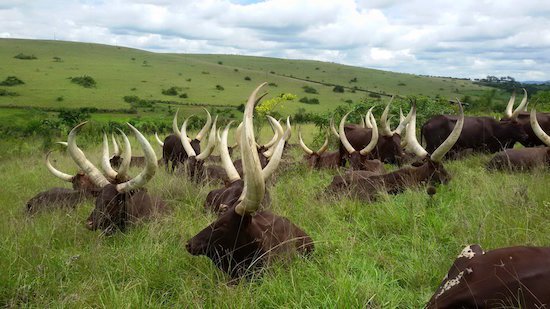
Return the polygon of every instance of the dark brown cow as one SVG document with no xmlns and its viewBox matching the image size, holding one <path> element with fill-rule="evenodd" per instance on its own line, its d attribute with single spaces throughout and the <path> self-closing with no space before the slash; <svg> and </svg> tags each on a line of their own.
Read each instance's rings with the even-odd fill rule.
<svg viewBox="0 0 550 309">
<path fill-rule="evenodd" d="M 179 110 L 177 110 L 173 122 L 173 129 L 174 133 L 166 137 L 163 143 L 163 159 L 167 172 L 169 169 L 169 162 L 171 162 L 171 171 L 173 172 L 178 165 L 183 163 L 187 160 L 188 156 L 181 142 L 181 133 L 177 123 L 177 119 Z M 205 124 L 193 140 L 189 139 L 188 140 L 192 147 L 194 152 L 198 155 L 201 151 L 200 146 L 200 142 L 208 131 L 212 123 L 212 119 L 210 113 L 205 109 L 207 116 L 207 120 Z"/>
<path fill-rule="evenodd" d="M 416 153 L 417 157 L 423 160 L 415 162 L 411 167 L 402 168 L 393 172 L 385 174 L 366 177 L 350 177 L 348 182 L 335 178 L 328 189 L 331 192 L 337 193 L 342 191 L 343 187 L 347 188 L 352 196 L 369 201 L 374 199 L 379 192 L 386 192 L 390 194 L 394 194 L 399 193 L 409 187 L 418 185 L 422 183 L 447 183 L 451 177 L 442 165 L 441 161 L 445 155 L 460 136 L 460 132 L 464 123 L 464 116 L 461 104 L 460 107 L 460 118 L 452 132 L 443 144 L 434 151 L 430 157 L 416 139 L 415 129 L 416 121 L 416 106 L 413 106 L 412 115 L 406 135 L 407 141 L 407 146 L 411 152 Z"/>
<path fill-rule="evenodd" d="M 315 152 L 306 146 L 302 139 L 301 132 L 299 132 L 299 144 L 306 154 L 304 156 L 308 166 L 315 169 L 325 168 L 334 169 L 340 167 L 341 161 L 340 151 L 325 153 L 328 148 L 328 135 L 326 138 L 324 143 L 319 150 Z"/>
<path fill-rule="evenodd" d="M 157 158 L 151 146 L 144 136 L 135 128 L 129 124 L 128 125 L 136 136 L 143 149 L 147 162 L 142 172 L 136 177 L 124 182 L 116 184 L 109 181 L 91 162 L 87 160 L 83 152 L 78 147 L 75 140 L 77 133 L 86 122 L 84 122 L 72 129 L 68 138 L 68 147 L 69 153 L 78 166 L 88 175 L 92 182 L 101 188 L 95 202 L 95 207 L 86 222 L 87 228 L 91 230 L 101 229 L 104 233 L 109 234 L 119 230 L 125 230 L 126 224 L 136 222 L 142 219 L 150 217 L 165 210 L 165 203 L 160 199 L 149 195 L 143 187 L 155 174 L 157 167 Z"/>
<path fill-rule="evenodd" d="M 392 98 L 386 107 L 380 119 L 381 121 L 381 129 L 379 133 L 376 146 L 372 152 L 372 158 L 386 163 L 397 164 L 402 164 L 404 153 L 401 144 L 401 134 L 410 118 L 410 114 L 402 121 L 400 123 L 396 129 L 392 131 L 389 125 L 388 117 L 390 105 L 393 99 L 393 96 Z M 354 149 L 362 149 L 368 145 L 372 138 L 372 131 L 373 127 L 370 119 L 372 115 L 372 107 L 365 118 L 366 127 L 364 128 L 358 125 L 345 125 L 344 130 L 348 140 Z M 343 144 L 340 142 L 340 153 L 343 159 L 347 158 L 348 152 Z M 334 134 L 340 137 L 339 131 Z M 333 132 L 337 131 L 333 127 Z"/>
<path fill-rule="evenodd" d="M 548 284 L 550 280 L 550 248 L 544 247 L 526 247 L 522 246 L 516 247 L 502 248 L 484 252 L 479 245 L 469 245 L 458 256 L 447 274 L 425 307 L 429 309 L 464 308 L 547 308 L 550 303 L 550 296 Z"/>
<path fill-rule="evenodd" d="M 534 116 L 537 115 L 536 111 L 533 107 L 531 114 L 530 121 L 531 129 L 537 137 L 537 139 L 543 142 L 548 147 L 533 147 L 517 149 L 510 149 L 497 153 L 486 166 L 487 169 L 492 170 L 510 170 L 514 171 L 531 170 L 542 166 L 546 166 L 550 164 L 550 137 L 543 130 L 537 120 L 539 118 Z"/>
<path fill-rule="evenodd" d="M 96 196 L 101 188 L 94 184 L 94 182 L 82 171 L 77 172 L 77 174 L 73 176 L 60 171 L 53 167 L 49 159 L 52 152 L 51 150 L 46 156 L 46 166 L 51 173 L 58 178 L 67 182 L 72 183 L 73 190 L 80 191 L 89 196 Z"/>
<path fill-rule="evenodd" d="M 512 148 L 516 142 L 525 143 L 528 137 L 523 127 L 517 120 L 517 116 L 523 107 L 521 106 L 513 113 L 509 119 L 498 121 L 491 117 L 465 117 L 464 127 L 458 140 L 453 147 L 450 154 L 467 149 L 478 152 L 485 152 L 494 153 L 508 148 Z M 423 136 L 426 142 L 426 150 L 430 152 L 434 151 L 449 135 L 457 121 L 457 117 L 448 115 L 438 115 L 429 119 L 421 128 L 421 136 Z M 524 101 L 523 106 L 527 101 L 527 97 L 525 93 Z"/>
<path fill-rule="evenodd" d="M 253 113 L 256 94 L 265 83 L 254 90 L 247 102 L 244 113 L 243 130 L 240 144 L 244 166 L 245 192 L 233 205 L 228 205 L 228 210 L 215 221 L 189 240 L 186 246 L 188 252 L 194 255 L 205 255 L 211 259 L 214 264 L 233 278 L 251 275 L 253 271 L 266 264 L 275 258 L 288 257 L 294 253 L 308 254 L 314 250 L 313 241 L 306 233 L 287 219 L 266 211 L 258 211 L 259 206 L 264 197 L 265 191 L 265 178 L 261 169 L 255 143 L 253 128 Z M 280 140 L 279 144 L 283 144 L 284 140 Z"/>
<path fill-rule="evenodd" d="M 522 101 L 518 107 L 512 112 L 513 107 L 515 100 L 515 90 L 512 94 L 505 111 L 503 116 L 502 121 L 508 121 L 515 117 L 516 120 L 523 128 L 528 137 L 528 138 L 520 143 L 526 147 L 533 147 L 537 146 L 544 145 L 543 141 L 540 140 L 533 130 L 531 124 L 531 113 L 526 112 L 527 102 L 527 91 L 523 89 L 524 93 L 524 97 Z M 548 134 L 550 134 L 550 113 L 536 113 L 537 117 L 536 118 L 542 129 L 544 131 Z"/>
<path fill-rule="evenodd" d="M 48 209 L 49 210 L 56 208 L 64 208 L 73 209 L 79 204 L 86 199 L 87 196 L 81 191 L 65 188 L 53 188 L 39 193 L 29 200 L 26 205 L 26 209 L 27 213 L 31 214 Z"/>
</svg>

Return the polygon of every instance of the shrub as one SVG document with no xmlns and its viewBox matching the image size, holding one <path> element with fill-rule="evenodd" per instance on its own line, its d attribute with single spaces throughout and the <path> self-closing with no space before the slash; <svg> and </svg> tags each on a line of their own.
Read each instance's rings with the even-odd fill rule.
<svg viewBox="0 0 550 309">
<path fill-rule="evenodd" d="M 221 61 L 216 62 L 220 65 L 223 65 L 223 62 Z"/>
<path fill-rule="evenodd" d="M 220 85 L 216 85 L 216 90 L 223 91 L 224 89 L 224 87 Z"/>
<path fill-rule="evenodd" d="M 234 68 L 234 72 L 238 72 L 240 71 L 236 68 Z"/>
<path fill-rule="evenodd" d="M 13 86 L 18 85 L 25 84 L 24 82 L 15 76 L 8 76 L 4 81 L 0 82 L 0 85 L 3 86 Z"/>
<path fill-rule="evenodd" d="M 14 58 L 22 60 L 33 60 L 38 58 L 34 55 L 28 55 L 21 53 L 20 53 L 15 56 L 14 57 Z"/>
<path fill-rule="evenodd" d="M 273 87 L 278 87 L 278 84 L 274 83 L 275 82 L 270 82 L 268 85 L 268 86 Z"/>
<path fill-rule="evenodd" d="M 401 86 L 405 86 L 407 85 L 403 82 L 400 82 L 396 85 Z"/>
<path fill-rule="evenodd" d="M 373 92 L 370 92 L 369 95 L 369 97 L 376 98 L 380 98 L 382 97 L 378 94 Z"/>
<path fill-rule="evenodd" d="M 174 86 L 171 87 L 167 89 L 164 89 L 161 91 L 163 95 L 174 96 L 178 95 L 178 88 Z"/>
<path fill-rule="evenodd" d="M 19 95 L 15 92 L 8 91 L 4 89 L 0 89 L 0 96 L 17 96 Z"/>
<path fill-rule="evenodd" d="M 191 82 L 192 80 L 193 79 L 189 78 L 185 80 L 188 82 Z"/>
<path fill-rule="evenodd" d="M 318 92 L 315 88 L 306 85 L 306 86 L 301 87 L 305 90 L 303 91 L 307 93 L 317 94 Z"/>
<path fill-rule="evenodd" d="M 344 87 L 339 85 L 335 85 L 333 89 L 333 92 L 342 93 L 344 92 Z"/>
<path fill-rule="evenodd" d="M 54 56 L 53 58 L 54 62 L 63 62 L 61 58 L 57 56 Z"/>
<path fill-rule="evenodd" d="M 60 102 L 64 101 L 64 97 L 62 96 L 60 96 L 56 98 L 57 103 L 58 102 Z"/>
<path fill-rule="evenodd" d="M 299 102 L 307 104 L 320 104 L 319 100 L 316 98 L 312 98 L 304 97 L 300 99 Z"/>
<path fill-rule="evenodd" d="M 350 82 L 351 83 L 357 82 L 357 80 L 358 82 L 357 77 L 355 77 L 351 79 Z"/>
<path fill-rule="evenodd" d="M 129 104 L 139 101 L 139 97 L 134 95 L 130 95 L 132 96 L 124 96 L 123 99 L 126 103 L 131 103 Z"/>
<path fill-rule="evenodd" d="M 243 78 L 245 79 L 243 80 L 250 81 L 251 81 L 251 78 L 248 76 L 247 76 Z"/>
<path fill-rule="evenodd" d="M 83 76 L 70 78 L 71 82 L 79 85 L 85 88 L 89 88 L 96 87 L 96 82 L 91 76 L 85 75 Z"/>
<path fill-rule="evenodd" d="M 187 93 L 183 93 L 178 96 L 181 98 L 188 98 L 188 97 Z"/>
<path fill-rule="evenodd" d="M 87 120 L 91 117 L 89 112 L 86 108 L 82 108 L 80 109 L 65 109 L 60 111 L 58 115 L 58 118 L 60 122 L 70 128 L 71 128 L 82 122 Z"/>
</svg>

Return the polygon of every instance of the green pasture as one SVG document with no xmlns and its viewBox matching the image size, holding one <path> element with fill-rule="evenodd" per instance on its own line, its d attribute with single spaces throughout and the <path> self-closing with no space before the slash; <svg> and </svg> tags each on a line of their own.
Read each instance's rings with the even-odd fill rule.
<svg viewBox="0 0 550 309">
<path fill-rule="evenodd" d="M 345 196 L 325 196 L 324 191 L 334 175 L 344 171 L 311 171 L 300 161 L 302 154 L 300 148 L 291 150 L 290 160 L 281 165 L 269 188 L 273 202 L 270 209 L 299 225 L 315 240 L 316 248 L 313 256 L 273 264 L 260 276 L 249 282 L 243 281 L 235 285 L 205 257 L 193 257 L 185 249 L 186 241 L 215 219 L 203 210 L 206 193 L 220 185 L 190 183 L 180 174 L 167 174 L 161 167 L 147 187 L 150 193 L 162 196 L 172 208 L 171 213 L 161 218 L 132 227 L 127 232 L 108 237 L 85 229 L 84 222 L 93 207 L 93 201 L 85 202 L 75 210 L 57 210 L 28 216 L 23 212 L 26 201 L 39 191 L 68 185 L 50 175 L 44 164 L 44 156 L 33 141 L 20 141 L 18 147 L 3 140 L 1 147 L 12 154 L 11 159 L 0 161 L 0 176 L 3 180 L 0 202 L 3 212 L 0 221 L 0 307 L 222 307 L 241 308 L 260 307 L 419 308 L 429 299 L 456 256 L 466 244 L 479 243 L 487 250 L 511 245 L 549 245 L 550 225 L 548 219 L 550 199 L 547 188 L 550 177 L 547 170 L 516 174 L 487 172 L 483 167 L 491 156 L 474 156 L 444 164 L 454 179 L 447 185 L 440 185 L 434 198 L 427 197 L 424 186 L 411 189 L 399 195 L 383 195 L 374 203 L 355 201 Z M 68 173 L 76 172 L 75 165 L 62 150 L 53 154 L 55 166 Z M 92 162 L 98 162 L 100 150 L 98 143 L 80 143 Z M 319 145 L 312 142 L 313 126 L 303 126 L 306 141 L 312 148 Z M 261 140 L 267 140 L 269 131 L 264 127 Z M 149 138 L 158 155 L 161 149 Z M 131 174 L 136 175 L 140 170 L 133 168 Z M 295 133 L 291 143 L 298 142 Z"/>
</svg>

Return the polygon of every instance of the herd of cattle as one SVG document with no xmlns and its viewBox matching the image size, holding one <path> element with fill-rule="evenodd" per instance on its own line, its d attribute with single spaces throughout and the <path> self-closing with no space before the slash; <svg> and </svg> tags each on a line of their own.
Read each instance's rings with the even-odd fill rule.
<svg viewBox="0 0 550 309">
<path fill-rule="evenodd" d="M 253 91 L 246 103 L 243 120 L 236 130 L 237 145 L 229 146 L 227 141 L 231 122 L 222 130 L 207 112 L 207 122 L 193 140 L 187 136 L 187 118 L 180 129 L 175 115 L 173 126 L 174 133 L 162 140 L 155 134 L 157 141 L 162 147 L 162 159 L 158 160 L 150 143 L 136 128 L 128 124 L 143 149 L 144 157 L 133 157 L 128 137 L 121 131 L 124 147 L 112 136 L 114 155 L 110 158 L 109 141 L 104 133 L 100 170 L 91 163 L 76 143 L 76 135 L 86 123 L 81 123 L 71 130 L 65 145 L 70 156 L 81 170 L 75 176 L 58 171 L 50 162 L 51 151 L 46 157 L 46 166 L 53 175 L 72 184 L 73 189 L 55 188 L 40 193 L 27 202 L 26 209 L 30 214 L 50 206 L 74 206 L 86 199 L 95 199 L 95 207 L 86 221 L 86 228 L 109 234 L 125 230 L 126 225 L 168 212 L 168 208 L 162 198 L 148 193 L 144 187 L 154 176 L 160 163 L 172 172 L 180 165 L 186 176 L 197 182 L 206 179 L 223 182 L 224 186 L 207 194 L 205 207 L 218 215 L 217 219 L 189 240 L 185 246 L 191 255 L 206 255 L 214 264 L 233 278 L 247 277 L 274 258 L 287 257 L 297 254 L 308 255 L 314 250 L 313 241 L 309 235 L 289 220 L 268 211 L 270 200 L 265 181 L 277 170 L 292 131 L 288 117 L 285 129 L 276 119 L 267 116 L 275 134 L 267 144 L 258 145 L 254 136 L 253 119 L 254 107 L 264 95 L 258 95 L 264 83 Z M 346 124 L 347 114 L 341 119 L 338 130 L 331 121 L 331 132 L 340 139 L 340 150 L 328 153 L 328 137 L 318 151 L 310 150 L 298 132 L 300 146 L 305 153 L 306 164 L 312 168 L 338 169 L 349 163 L 349 170 L 334 177 L 325 191 L 335 194 L 346 192 L 358 199 L 370 201 L 382 192 L 396 194 L 412 186 L 428 184 L 428 194 L 435 194 L 433 184 L 446 183 L 452 178 L 443 165 L 443 158 L 457 158 L 466 152 L 497 152 L 486 168 L 492 170 L 526 170 L 546 165 L 550 160 L 550 113 L 527 112 L 527 94 L 524 89 L 524 99 L 514 111 L 515 93 L 511 98 L 502 120 L 489 117 L 465 117 L 460 101 L 458 115 L 440 115 L 432 117 L 421 127 L 421 135 L 427 144 L 425 149 L 416 137 L 416 106 L 414 101 L 406 118 L 401 112 L 399 125 L 392 131 L 388 122 L 391 100 L 381 116 L 379 128 L 371 109 L 360 124 Z M 550 278 L 550 248 L 534 247 L 511 247 L 484 252 L 479 245 L 470 245 L 463 250 L 428 303 L 427 308 L 497 307 L 505 299 L 518 307 L 541 308 L 550 305 L 550 294 L 546 285 Z M 143 167 L 138 176 L 130 178 L 127 173 L 131 165 Z M 384 163 L 397 164 L 401 167 L 391 172 L 386 172 Z M 230 155 L 239 146 L 241 159 L 233 162 Z M 200 143 L 208 135 L 207 147 L 201 150 Z M 526 147 L 518 149 L 511 149 L 517 141 Z M 211 155 L 217 145 L 220 157 Z"/>
</svg>

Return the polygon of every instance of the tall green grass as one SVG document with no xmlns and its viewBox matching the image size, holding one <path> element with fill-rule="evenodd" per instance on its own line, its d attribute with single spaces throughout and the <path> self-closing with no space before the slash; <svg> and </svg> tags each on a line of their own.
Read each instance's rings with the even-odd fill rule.
<svg viewBox="0 0 550 309">
<path fill-rule="evenodd" d="M 228 277 L 214 267 L 208 258 L 191 256 L 185 249 L 186 241 L 216 218 L 203 210 L 203 203 L 209 190 L 219 187 L 213 184 L 199 185 L 188 182 L 181 174 L 169 175 L 161 167 L 147 187 L 150 193 L 162 196 L 172 208 L 171 213 L 161 218 L 132 227 L 126 232 L 107 237 L 85 229 L 84 222 L 94 206 L 90 200 L 73 211 L 54 210 L 29 217 L 23 211 L 26 201 L 36 193 L 57 186 L 69 186 L 48 173 L 36 145 L 28 145 L 29 150 L 0 162 L 0 176 L 3 181 L 0 191 L 0 284 L 0 306 L 35 307 L 285 307 L 334 307 L 419 308 L 428 300 L 460 250 L 467 244 L 478 243 L 488 250 L 506 245 L 550 245 L 550 195 L 546 187 L 550 178 L 547 170 L 519 174 L 488 173 L 483 166 L 490 156 L 476 156 L 444 164 L 454 178 L 447 186 L 439 186 L 434 198 L 428 198 L 424 187 L 410 189 L 399 195 L 383 195 L 372 204 L 341 197 L 320 197 L 337 171 L 311 171 L 301 163 L 301 149 L 293 149 L 290 156 L 297 162 L 277 175 L 270 189 L 272 200 L 271 211 L 286 217 L 309 233 L 315 242 L 316 250 L 310 258 L 297 258 L 289 262 L 272 264 L 263 275 L 251 280 L 228 285 Z M 54 156 L 59 169 L 73 173 L 77 168 L 63 152 L 56 152 Z M 98 162 L 99 146 L 82 145 L 93 162 Z M 306 142 L 311 142 L 311 134 L 307 134 Z M 136 175 L 140 169 L 132 169 L 132 175 Z M 158 154 L 160 149 L 153 143 Z"/>
</svg>

